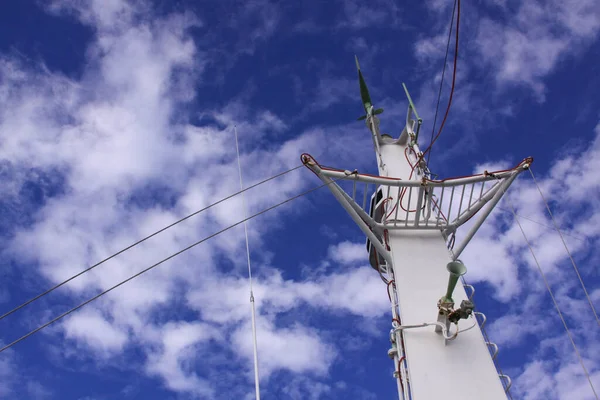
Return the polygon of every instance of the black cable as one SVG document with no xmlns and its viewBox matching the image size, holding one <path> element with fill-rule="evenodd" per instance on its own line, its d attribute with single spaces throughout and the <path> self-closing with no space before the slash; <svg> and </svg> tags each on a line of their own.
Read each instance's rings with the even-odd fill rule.
<svg viewBox="0 0 600 400">
<path fill-rule="evenodd" d="M 135 274 L 93 297 L 38 327 L 5 346 L 0 349 L 0 353 L 8 349 L 18 343 L 43 329 L 104 295 L 163 263 L 212 238 L 224 232 L 249 220 L 305 195 L 337 181 L 339 179 L 335 179 L 330 182 L 321 185 L 308 190 L 297 195 L 289 198 L 275 205 L 265 209 L 223 229 L 204 238 L 173 254 L 166 258 Z"/>
<path fill-rule="evenodd" d="M 76 278 L 119 255 L 128 250 L 180 223 L 198 214 L 246 191 L 300 168 L 304 166 L 302 164 L 286 171 L 273 176 L 248 187 L 224 198 L 188 215 L 132 244 L 119 251 L 95 264 L 65 280 L 42 293 L 34 297 L 0 316 L 0 320 L 1 320 L 42 297 L 48 294 Z"/>
<path fill-rule="evenodd" d="M 441 100 L 441 96 L 447 63 L 448 56 L 452 30 L 457 2 L 457 0 L 455 0 L 448 34 L 447 44 L 442 73 L 440 85 L 438 95 L 435 114 L 431 134 L 430 145 L 433 141 L 434 137 L 435 125 L 436 125 L 439 108 L 439 105 Z M 427 160 L 427 164 L 429 164 L 431 153 L 431 149 L 429 149 Z"/>
</svg>

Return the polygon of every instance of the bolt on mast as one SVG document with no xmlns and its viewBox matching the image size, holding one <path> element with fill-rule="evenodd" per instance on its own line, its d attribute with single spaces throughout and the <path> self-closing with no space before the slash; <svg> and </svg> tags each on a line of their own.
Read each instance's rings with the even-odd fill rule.
<svg viewBox="0 0 600 400">
<path fill-rule="evenodd" d="M 334 196 L 366 235 L 370 263 L 386 283 L 392 311 L 391 348 L 388 353 L 394 364 L 394 372 L 400 400 L 444 398 L 450 400 L 506 399 L 505 391 L 510 387 L 510 378 L 498 374 L 493 361 L 498 347 L 485 341 L 473 311 L 472 294 L 468 296 L 459 278 L 468 271 L 458 257 L 516 177 L 534 161 L 528 157 L 512 169 L 452 179 L 433 180 L 417 143 L 421 120 L 404 85 L 409 102 L 405 126 L 398 139 L 380 132 L 378 116 L 384 109 L 375 109 L 356 58 L 361 97 L 365 113 L 359 120 L 365 120 L 372 135 L 378 163 L 379 177 L 348 170 L 323 167 L 310 155 L 302 154 L 302 162 L 328 186 Z M 478 214 L 466 236 L 454 251 L 445 244 L 461 225 L 474 218 Z M 375 191 L 367 205 L 367 195 L 371 187 Z M 507 379 L 505 388 L 500 379 Z"/>
</svg>

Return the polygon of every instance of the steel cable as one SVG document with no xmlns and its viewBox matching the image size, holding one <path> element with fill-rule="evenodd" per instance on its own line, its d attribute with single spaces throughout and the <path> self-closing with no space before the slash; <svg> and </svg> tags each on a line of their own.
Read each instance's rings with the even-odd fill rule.
<svg viewBox="0 0 600 400">
<path fill-rule="evenodd" d="M 247 221 L 303 196 L 337 181 L 336 179 L 303 192 L 265 209 L 239 221 L 188 246 L 135 274 L 113 286 L 103 291 L 73 308 L 61 314 L 1 348 L 0 353 L 8 349 L 29 337 L 81 308 L 106 294 L 132 280 L 171 259 L 214 237 L 219 235 Z"/>
<path fill-rule="evenodd" d="M 153 237 L 178 224 L 223 202 L 274 179 L 303 167 L 303 164 L 300 165 L 266 179 L 230 195 L 220 200 L 190 214 L 155 232 L 143 238 L 93 265 L 74 275 L 50 288 L 0 316 L 0 320 L 1 320 L 57 289 L 76 278 L 90 271 L 108 261 Z"/>
</svg>

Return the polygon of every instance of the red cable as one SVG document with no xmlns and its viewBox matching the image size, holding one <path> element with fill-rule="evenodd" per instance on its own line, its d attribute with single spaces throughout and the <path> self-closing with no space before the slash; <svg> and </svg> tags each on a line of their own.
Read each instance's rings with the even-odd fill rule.
<svg viewBox="0 0 600 400">
<path fill-rule="evenodd" d="M 409 147 L 407 147 L 404 152 L 406 160 L 411 167 L 411 171 L 408 180 L 411 180 L 413 175 L 414 171 L 418 164 L 418 159 L 417 161 L 414 165 L 411 163 L 408 157 L 407 152 L 409 149 Z M 398 203 L 399 204 L 401 209 L 406 212 L 415 212 L 418 210 L 407 210 L 407 209 L 403 207 L 402 202 L 405 194 L 407 190 L 406 186 L 402 191 L 401 191 Z M 418 157 L 416 153 L 412 147 L 410 147 L 410 150 L 414 153 L 416 157 Z M 423 205 L 422 210 L 426 207 Z M 389 214 L 386 218 L 386 220 L 389 216 Z M 391 216 L 391 211 L 390 214 Z"/>
<path fill-rule="evenodd" d="M 387 283 L 387 291 L 390 302 L 392 302 L 391 295 L 389 291 L 389 289 L 390 285 L 394 285 L 395 287 L 395 282 L 393 279 L 391 280 Z"/>
<path fill-rule="evenodd" d="M 500 173 L 512 171 L 516 169 L 525 163 L 529 163 L 533 162 L 533 157 L 527 157 L 514 167 L 512 168 L 501 170 L 490 172 L 485 171 L 484 173 L 461 176 L 457 177 L 447 178 L 440 180 L 434 180 L 428 179 L 429 182 L 436 183 L 442 183 L 448 181 L 466 178 L 474 177 L 479 176 L 494 175 Z"/>
<path fill-rule="evenodd" d="M 453 75 L 450 94 L 446 111 L 438 132 L 436 136 L 433 141 L 429 144 L 428 148 L 422 153 L 421 160 L 424 156 L 428 151 L 429 152 L 432 146 L 437 140 L 441 134 L 443 128 L 449 113 L 453 97 L 455 86 L 457 63 L 458 52 L 459 36 L 460 12 L 460 0 L 457 0 L 457 14 L 456 27 L 455 44 L 455 48 L 453 66 Z"/>
<path fill-rule="evenodd" d="M 403 386 L 401 370 L 401 362 L 405 360 L 405 356 L 403 356 L 399 359 L 397 367 L 398 369 L 398 378 L 400 382 L 402 390 L 404 391 L 404 386 Z"/>
<path fill-rule="evenodd" d="M 432 200 L 436 208 L 437 207 L 439 211 L 439 213 L 443 218 L 447 223 L 448 221 L 446 217 L 442 211 L 440 206 L 438 205 L 436 200 L 432 197 Z"/>
<path fill-rule="evenodd" d="M 377 266 L 377 270 L 382 280 L 383 280 L 387 285 L 389 281 L 384 277 L 380 269 L 380 267 L 378 259 L 378 255 L 377 250 L 373 247 L 373 249 L 375 257 L 375 261 Z M 371 246 L 375 246 L 372 244 L 371 244 Z"/>
<path fill-rule="evenodd" d="M 447 178 L 440 180 L 436 180 L 426 179 L 427 182 L 438 183 L 459 179 L 480 176 L 492 176 L 496 174 L 514 170 L 526 163 L 530 164 L 534 161 L 532 157 L 527 157 L 513 168 L 490 172 L 486 171 L 482 174 L 476 174 L 457 177 Z M 312 156 L 304 152 L 301 156 L 302 163 L 307 166 L 307 165 L 311 160 L 321 169 L 339 172 L 345 172 L 344 170 L 325 167 L 321 166 Z M 385 220 L 387 220 L 395 210 L 398 204 L 406 212 L 416 212 L 416 210 L 407 210 L 403 207 L 402 202 L 407 189 L 407 186 L 400 191 L 400 195 L 398 201 L 389 213 L 384 209 Z M 411 168 L 411 172 L 409 176 L 409 180 L 412 179 L 413 173 L 419 162 L 419 160 L 414 164 L 411 163 L 407 154 L 409 147 L 405 148 L 405 157 Z M 383 177 L 370 174 L 357 174 L 357 176 L 361 175 L 398 181 L 402 179 L 399 178 Z M 441 205 L 438 205 L 436 200 L 432 199 L 436 207 L 440 209 L 440 213 L 446 222 L 448 221 L 447 217 L 441 211 Z M 411 146 L 410 151 L 422 161 L 424 153 L 419 157 Z M 381 206 L 385 206 L 386 202 L 390 200 L 390 197 L 382 202 Z M 474 214 L 465 221 L 466 222 L 472 218 L 476 214 Z M 459 7 L 460 9 L 460 0 L 457 0 Z M 317 175 L 314 171 L 310 170 Z M 425 205 L 421 208 L 424 209 Z M 367 221 L 364 222 L 368 225 Z"/>
<path fill-rule="evenodd" d="M 396 203 L 390 212 L 385 217 L 386 222 L 387 220 L 395 210 L 397 206 L 397 203 Z"/>
<path fill-rule="evenodd" d="M 448 181 L 484 175 L 491 175 L 511 171 L 517 168 L 525 163 L 533 163 L 533 157 L 527 157 L 514 167 L 507 169 L 490 172 L 485 172 L 481 174 L 475 174 L 456 177 L 441 179 L 443 180 L 438 180 L 426 179 L 426 181 L 434 183 L 442 183 Z M 304 165 L 306 165 L 312 160 L 320 169 L 338 172 L 345 172 L 345 170 L 326 167 L 324 167 L 315 160 L 311 155 L 305 153 L 301 155 L 301 159 Z M 368 176 L 376 178 L 398 181 L 403 180 L 399 178 L 387 177 L 364 173 L 357 173 L 357 176 Z M 417 167 L 418 163 L 413 164 L 409 162 L 412 168 L 410 178 L 416 167 Z M 406 150 L 405 151 L 405 157 L 407 157 Z M 406 188 L 403 189 L 405 192 Z"/>
</svg>

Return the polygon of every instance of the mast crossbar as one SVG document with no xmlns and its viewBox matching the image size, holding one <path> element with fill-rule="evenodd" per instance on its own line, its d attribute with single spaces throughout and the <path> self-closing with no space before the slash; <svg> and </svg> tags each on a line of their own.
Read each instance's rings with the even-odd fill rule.
<svg viewBox="0 0 600 400">
<path fill-rule="evenodd" d="M 529 167 L 532 159 L 528 157 L 512 169 L 493 172 L 485 171 L 478 175 L 440 180 L 433 180 L 422 177 L 418 180 L 407 180 L 363 174 L 353 171 L 323 167 L 310 155 L 302 154 L 302 162 L 325 183 L 329 183 L 328 187 L 373 243 L 371 236 L 377 236 L 379 243 L 385 231 L 400 230 L 440 230 L 446 238 L 453 233 L 487 205 L 488 205 L 457 249 L 454 253 L 454 260 L 458 257 L 510 185 L 518 175 Z M 367 204 L 366 197 L 369 184 L 374 184 L 376 189 L 371 205 Z M 385 259 L 388 251 L 382 247 L 377 249 Z M 349 185 L 348 190 L 342 188 Z"/>
</svg>

